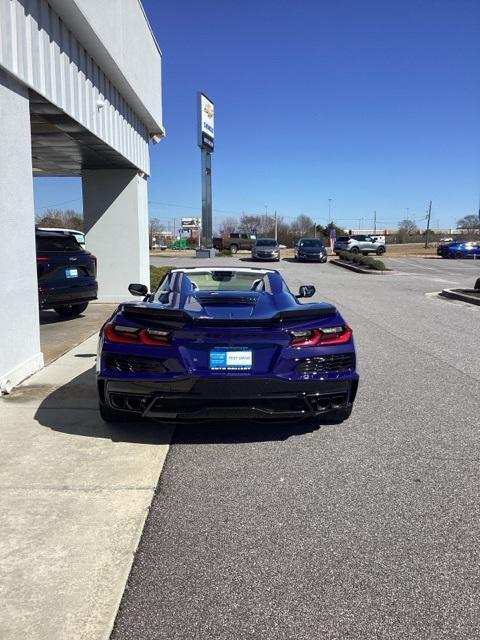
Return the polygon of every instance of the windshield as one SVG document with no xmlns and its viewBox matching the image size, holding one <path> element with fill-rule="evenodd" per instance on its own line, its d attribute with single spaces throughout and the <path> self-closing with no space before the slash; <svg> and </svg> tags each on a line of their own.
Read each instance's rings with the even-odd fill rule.
<svg viewBox="0 0 480 640">
<path fill-rule="evenodd" d="M 260 270 L 250 271 L 223 271 L 219 270 L 211 271 L 206 270 L 204 271 L 186 272 L 184 275 L 190 280 L 194 291 L 250 291 L 255 290 L 270 291 L 270 284 L 268 276 L 268 272 Z M 166 278 L 154 296 L 157 300 L 171 288 L 171 278 Z M 175 272 L 171 274 L 174 276 Z"/>
<path fill-rule="evenodd" d="M 315 239 L 308 239 L 300 241 L 299 246 L 304 248 L 307 247 L 322 247 L 323 243 L 319 240 Z"/>
<path fill-rule="evenodd" d="M 276 246 L 277 244 L 277 242 L 273 239 L 258 239 L 256 242 L 256 246 Z"/>
</svg>

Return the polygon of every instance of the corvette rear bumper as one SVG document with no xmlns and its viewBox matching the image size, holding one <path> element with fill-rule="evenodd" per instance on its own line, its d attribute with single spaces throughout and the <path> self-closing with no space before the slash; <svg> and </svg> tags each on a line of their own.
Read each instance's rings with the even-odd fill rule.
<svg viewBox="0 0 480 640">
<path fill-rule="evenodd" d="M 237 419 L 273 419 L 298 418 L 320 415 L 333 410 L 350 408 L 354 401 L 358 384 L 358 375 L 354 373 L 347 378 L 324 380 L 306 380 L 288 381 L 277 378 L 241 378 L 237 377 L 208 379 L 200 378 L 188 378 L 170 382 L 138 381 L 122 379 L 98 379 L 100 399 L 111 408 L 151 418 L 184 420 Z"/>
</svg>

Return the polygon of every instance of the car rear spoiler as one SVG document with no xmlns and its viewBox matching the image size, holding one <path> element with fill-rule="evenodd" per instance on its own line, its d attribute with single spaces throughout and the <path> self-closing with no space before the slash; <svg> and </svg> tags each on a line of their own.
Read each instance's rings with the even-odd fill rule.
<svg viewBox="0 0 480 640">
<path fill-rule="evenodd" d="M 335 315 L 337 310 L 334 305 L 323 303 L 300 304 L 299 308 L 284 310 L 270 316 L 256 316 L 246 319 L 237 319 L 233 318 L 221 319 L 205 316 L 200 313 L 194 314 L 182 310 L 154 307 L 148 304 L 126 303 L 122 305 L 121 312 L 126 318 L 142 322 L 149 322 L 161 325 L 168 325 L 172 327 L 182 327 L 187 324 L 209 326 L 242 325 L 240 326 L 270 325 L 274 323 L 281 323 L 291 320 L 311 320 Z"/>
</svg>

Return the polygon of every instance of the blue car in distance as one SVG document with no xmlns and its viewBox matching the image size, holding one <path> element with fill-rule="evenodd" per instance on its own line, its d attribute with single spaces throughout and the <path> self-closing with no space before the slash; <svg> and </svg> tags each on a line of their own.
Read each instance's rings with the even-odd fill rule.
<svg viewBox="0 0 480 640">
<path fill-rule="evenodd" d="M 141 301 L 125 302 L 119 306 L 101 330 L 97 363 L 97 378 L 100 413 L 106 422 L 117 422 L 142 417 L 179 421 L 225 419 L 297 419 L 322 416 L 335 423 L 341 422 L 350 416 L 358 387 L 355 348 L 351 329 L 334 306 L 326 303 L 300 303 L 299 298 L 311 297 L 316 292 L 313 286 L 302 286 L 296 296 L 291 293 L 279 272 L 271 269 L 222 267 L 175 269 L 167 273 L 155 292 L 149 293 L 145 285 L 133 284 L 129 286 L 129 293 L 143 297 Z"/>
<path fill-rule="evenodd" d="M 443 258 L 451 258 L 455 259 L 480 257 L 480 242 L 471 241 L 469 242 L 452 242 L 444 244 L 440 244 L 437 248 L 437 254 Z"/>
</svg>

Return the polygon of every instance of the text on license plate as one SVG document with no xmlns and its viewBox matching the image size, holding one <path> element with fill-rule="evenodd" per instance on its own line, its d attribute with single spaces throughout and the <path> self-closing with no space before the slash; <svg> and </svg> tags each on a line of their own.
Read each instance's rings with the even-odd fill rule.
<svg viewBox="0 0 480 640">
<path fill-rule="evenodd" d="M 210 353 L 210 370 L 250 370 L 252 367 L 252 350 L 248 349 L 243 350 L 212 350 Z"/>
<path fill-rule="evenodd" d="M 66 268 L 65 271 L 66 278 L 73 278 L 78 277 L 78 269 L 76 268 Z"/>
</svg>

